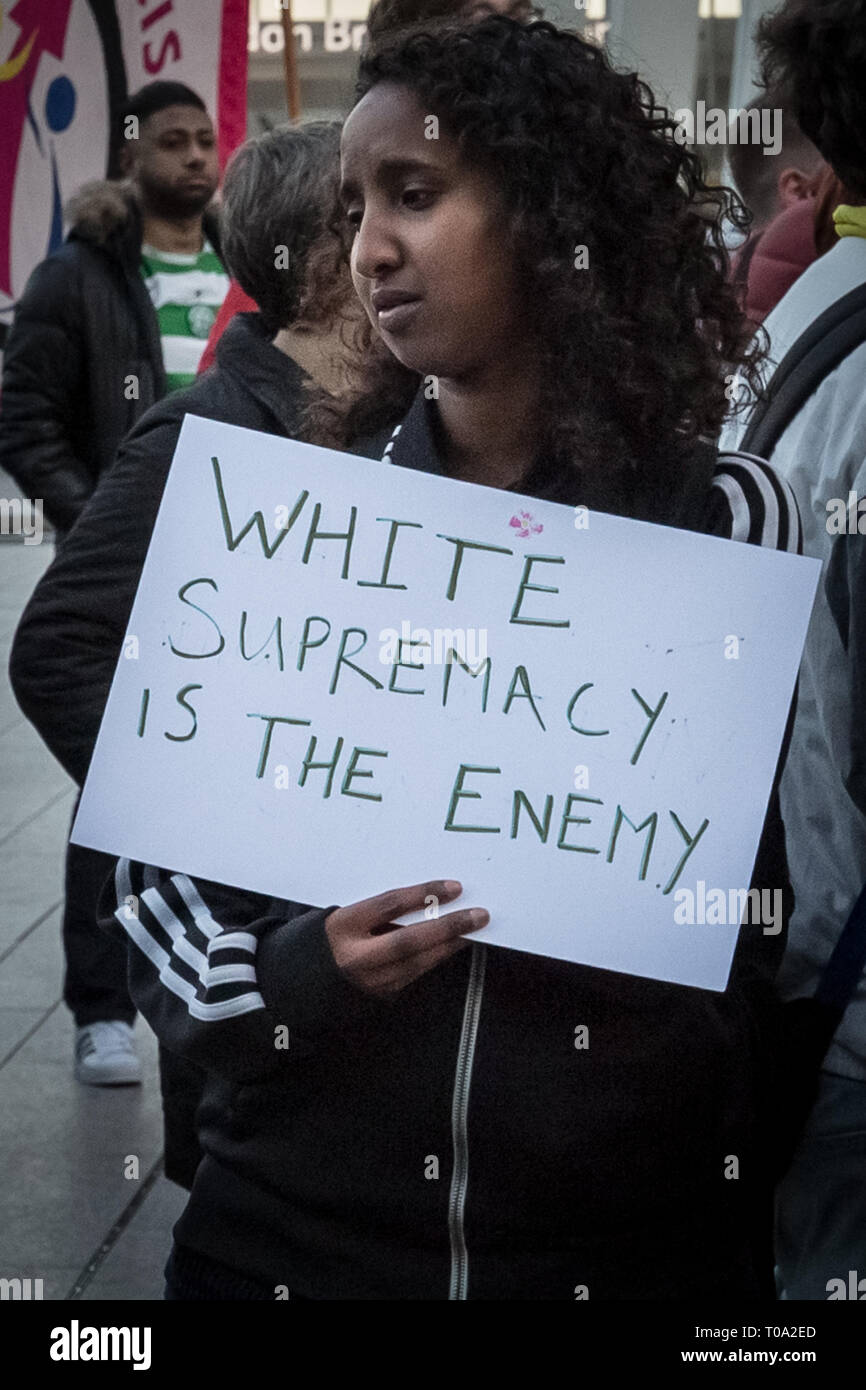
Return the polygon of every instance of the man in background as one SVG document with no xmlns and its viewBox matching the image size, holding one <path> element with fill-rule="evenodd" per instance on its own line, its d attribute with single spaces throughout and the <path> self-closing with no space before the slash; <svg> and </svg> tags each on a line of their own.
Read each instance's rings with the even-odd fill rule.
<svg viewBox="0 0 866 1390">
<path fill-rule="evenodd" d="M 782 114 L 782 147 L 777 155 L 766 154 L 762 142 L 735 144 L 728 147 L 728 161 L 734 185 L 754 219 L 747 240 L 736 256 L 732 276 L 749 319 L 759 324 L 818 254 L 815 238 L 815 195 L 818 182 L 828 169 L 819 151 L 799 127 L 794 112 L 769 93 L 751 101 L 745 110 L 780 107 Z"/>
<path fill-rule="evenodd" d="M 813 178 L 824 166 L 823 157 L 812 142 L 801 130 L 791 109 L 782 107 L 782 146 L 778 154 L 765 154 L 765 146 L 760 142 L 745 141 L 728 146 L 727 156 L 734 185 L 753 216 L 751 236 L 757 236 L 782 212 L 812 195 Z M 771 94 L 762 94 L 747 104 L 746 111 L 773 108 L 775 99 Z"/>
<path fill-rule="evenodd" d="M 146 85 L 126 102 L 121 123 L 123 181 L 88 184 L 69 206 L 70 235 L 62 247 L 35 268 L 20 299 L 4 356 L 0 426 L 0 463 L 29 498 L 39 498 L 61 546 L 115 455 L 118 445 L 142 414 L 168 391 L 192 382 L 209 332 L 229 283 L 220 261 L 216 222 L 206 211 L 217 188 L 219 173 L 214 129 L 201 97 L 180 83 L 160 81 Z M 127 990 L 125 952 L 97 929 L 95 903 L 112 861 L 106 856 L 70 844 L 67 850 L 63 931 L 66 962 L 64 997 L 76 1020 L 75 1075 L 80 1082 L 98 1085 L 132 1084 L 141 1080 L 141 1067 L 133 1045 L 134 1010 Z M 48 705 L 60 695 L 47 688 L 43 696 Z"/>
<path fill-rule="evenodd" d="M 29 497 L 41 497 L 44 512 L 62 542 L 131 426 L 167 390 L 191 380 L 228 282 L 217 255 L 215 221 L 204 214 L 219 184 L 214 130 L 202 100 L 185 85 L 155 81 L 128 99 L 119 133 L 125 181 L 88 184 L 69 205 L 70 232 L 64 245 L 35 269 L 20 300 L 4 354 L 0 432 L 0 463 Z"/>
</svg>

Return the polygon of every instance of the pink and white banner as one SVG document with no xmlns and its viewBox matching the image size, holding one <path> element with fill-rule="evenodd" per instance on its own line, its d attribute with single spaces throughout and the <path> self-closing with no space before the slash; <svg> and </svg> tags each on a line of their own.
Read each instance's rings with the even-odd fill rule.
<svg viewBox="0 0 866 1390">
<path fill-rule="evenodd" d="M 63 205 L 82 183 L 108 174 L 111 122 L 130 91 L 157 79 L 182 81 L 202 95 L 218 128 L 223 163 L 246 133 L 247 0 L 16 0 L 0 0 L 0 344 L 31 269 L 63 240 Z"/>
</svg>

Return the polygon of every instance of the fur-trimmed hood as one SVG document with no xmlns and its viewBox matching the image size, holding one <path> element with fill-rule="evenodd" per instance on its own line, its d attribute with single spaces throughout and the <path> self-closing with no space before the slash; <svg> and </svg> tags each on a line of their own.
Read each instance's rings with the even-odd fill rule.
<svg viewBox="0 0 866 1390">
<path fill-rule="evenodd" d="M 66 208 L 66 216 L 71 235 L 99 246 L 106 246 L 129 228 L 131 223 L 141 221 L 140 205 L 133 185 L 127 181 L 97 180 L 85 184 L 69 201 Z"/>
<path fill-rule="evenodd" d="M 65 211 L 71 239 L 87 242 L 112 254 L 137 261 L 140 255 L 142 235 L 142 214 L 140 201 L 134 185 L 129 180 L 98 180 L 85 184 L 69 201 Z M 217 204 L 212 203 L 205 209 L 203 220 L 205 234 L 219 254 L 220 240 Z"/>
</svg>

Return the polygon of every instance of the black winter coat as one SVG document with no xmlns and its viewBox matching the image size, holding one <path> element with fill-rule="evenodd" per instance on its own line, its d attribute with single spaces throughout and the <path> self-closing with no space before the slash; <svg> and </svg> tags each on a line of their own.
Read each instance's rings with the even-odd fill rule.
<svg viewBox="0 0 866 1390">
<path fill-rule="evenodd" d="M 71 528 L 126 435 L 140 417 L 165 394 L 166 385 L 158 320 L 140 272 L 142 224 L 138 203 L 126 185 L 104 182 L 87 186 L 70 206 L 72 226 L 66 243 L 34 269 L 18 305 L 4 353 L 0 425 L 0 463 L 28 497 L 42 499 L 45 516 L 62 533 Z M 216 249 L 220 246 L 215 218 L 207 216 L 204 231 Z"/>
<path fill-rule="evenodd" d="M 100 484 L 68 539 L 37 586 L 20 620 L 10 658 L 10 680 L 21 708 L 68 774 L 81 785 L 87 772 L 178 436 L 186 412 L 287 437 L 297 434 L 304 374 L 294 361 L 272 346 L 257 314 L 236 315 L 217 344 L 216 365 L 188 388 L 174 392 L 145 414 L 123 445 L 111 472 Z"/>
<path fill-rule="evenodd" d="M 215 366 L 188 388 L 172 393 L 144 416 L 122 447 L 111 473 L 103 480 L 36 589 L 20 621 L 11 655 L 9 676 L 21 707 L 70 776 L 80 784 L 84 782 L 181 425 L 186 412 L 279 435 L 296 435 L 305 374 L 290 358 L 272 346 L 257 314 L 243 314 L 232 320 L 218 344 Z M 161 1049 L 160 1066 L 165 1123 L 165 1172 L 171 1179 L 189 1187 L 200 1156 L 193 1122 L 205 1079 L 199 1067 Z"/>
</svg>

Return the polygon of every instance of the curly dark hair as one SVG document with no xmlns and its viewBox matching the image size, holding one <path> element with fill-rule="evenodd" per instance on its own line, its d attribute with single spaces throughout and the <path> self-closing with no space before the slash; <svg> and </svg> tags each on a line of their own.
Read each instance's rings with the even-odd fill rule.
<svg viewBox="0 0 866 1390">
<path fill-rule="evenodd" d="M 763 85 L 780 90 L 784 101 L 795 111 L 799 125 L 824 156 L 844 185 L 858 197 L 866 197 L 866 0 L 789 0 L 778 10 L 761 18 L 755 32 Z"/>
<path fill-rule="evenodd" d="M 448 0 L 376 0 L 370 9 L 367 22 L 368 41 L 377 44 L 384 37 L 412 27 L 428 26 L 436 22 L 460 18 L 471 21 L 473 9 L 481 9 L 484 0 Z M 530 0 L 512 0 L 509 10 L 510 17 L 519 20 L 527 20 L 532 16 L 540 17 L 541 9 Z"/>
<path fill-rule="evenodd" d="M 735 192 L 706 185 L 700 160 L 675 139 L 676 123 L 636 74 L 616 72 L 600 47 L 544 22 L 524 26 L 497 16 L 472 27 L 410 33 L 372 47 L 360 64 L 356 102 L 381 81 L 401 84 L 414 92 L 423 110 L 435 114 L 468 163 L 489 173 L 504 196 L 512 240 L 543 373 L 544 452 L 557 474 L 563 467 L 579 474 L 581 501 L 626 514 L 662 516 L 700 442 L 715 439 L 730 405 L 725 384 L 735 374 L 756 390 L 764 340 L 754 341 L 727 279 L 728 259 L 723 237 L 726 217 L 743 231 L 750 220 Z M 337 448 L 402 416 L 421 378 L 401 367 L 367 326 L 356 391 L 331 410 L 330 442 Z M 586 247 L 589 269 L 576 268 L 578 246 Z"/>
</svg>

